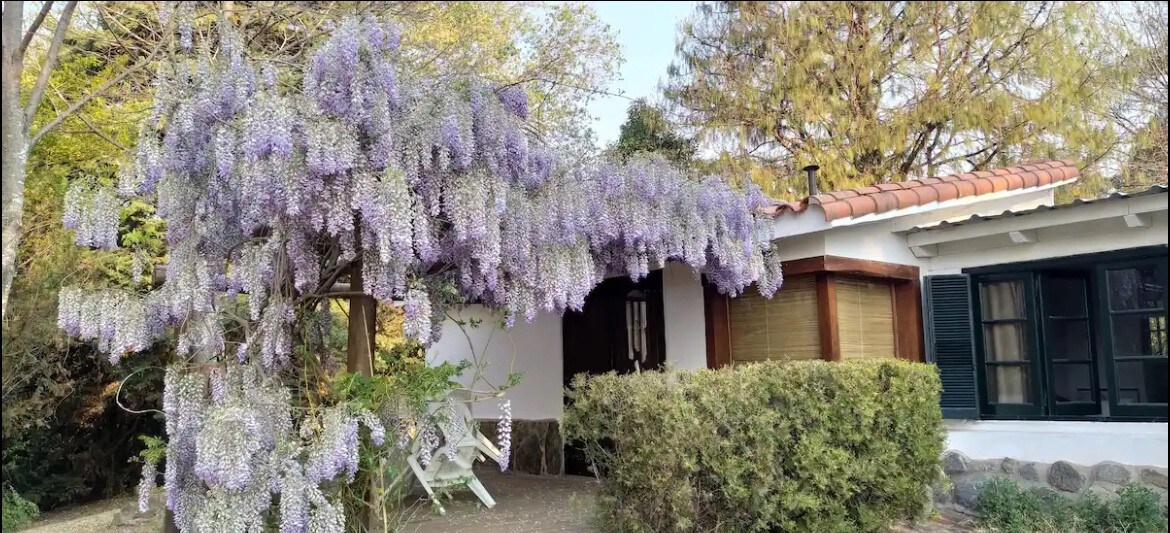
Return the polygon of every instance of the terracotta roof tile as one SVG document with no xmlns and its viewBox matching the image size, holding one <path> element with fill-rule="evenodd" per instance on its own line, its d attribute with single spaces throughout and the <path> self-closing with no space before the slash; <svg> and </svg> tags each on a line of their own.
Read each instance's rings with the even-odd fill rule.
<svg viewBox="0 0 1170 533">
<path fill-rule="evenodd" d="M 821 206 L 825 213 L 826 220 L 831 220 L 852 217 L 851 205 L 844 201 L 834 202 Z"/>
<path fill-rule="evenodd" d="M 952 182 L 952 183 L 959 191 L 960 197 L 973 196 L 978 194 L 977 188 L 973 182 L 964 180 Z"/>
<path fill-rule="evenodd" d="M 944 186 L 944 185 L 935 184 L 930 186 L 917 188 L 915 191 L 919 196 L 919 206 L 938 201 L 940 196 L 938 189 Z"/>
<path fill-rule="evenodd" d="M 887 183 L 819 194 L 795 203 L 781 202 L 764 209 L 765 213 L 775 216 L 782 216 L 787 212 L 798 213 L 803 212 L 811 205 L 819 206 L 827 221 L 845 218 L 862 216 L 922 205 L 933 202 L 943 202 L 1002 191 L 1028 189 L 1066 182 L 1079 176 L 1079 170 L 1073 163 L 1066 161 L 1047 161 L 1026 165 L 894 183 Z"/>
<path fill-rule="evenodd" d="M 900 209 L 911 207 L 919 205 L 919 195 L 912 189 L 904 190 L 892 191 L 892 192 L 897 200 L 899 210 Z"/>
<path fill-rule="evenodd" d="M 891 192 L 885 192 L 871 196 L 877 205 L 876 213 L 881 213 L 891 211 L 899 208 L 899 203 L 897 197 Z"/>
<path fill-rule="evenodd" d="M 868 194 L 844 200 L 850 209 L 851 216 L 855 218 L 876 212 L 877 208 L 877 204 L 873 197 L 874 195 Z"/>
<path fill-rule="evenodd" d="M 962 195 L 957 184 L 948 182 L 934 186 L 934 189 L 938 191 L 939 195 L 938 201 L 948 201 L 957 199 Z"/>
</svg>

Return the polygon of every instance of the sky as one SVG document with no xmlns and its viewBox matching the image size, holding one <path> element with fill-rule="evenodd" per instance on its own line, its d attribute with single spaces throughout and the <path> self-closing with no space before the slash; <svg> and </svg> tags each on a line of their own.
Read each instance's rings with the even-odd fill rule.
<svg viewBox="0 0 1170 533">
<path fill-rule="evenodd" d="M 594 117 L 593 126 L 599 146 L 604 147 L 618 138 L 621 124 L 625 121 L 627 109 L 632 99 L 643 97 L 655 102 L 659 95 L 659 81 L 665 79 L 667 69 L 673 59 L 678 25 L 693 12 L 697 2 L 631 2 L 597 1 L 588 3 L 596 12 L 600 20 L 610 26 L 616 36 L 625 60 L 619 71 L 619 78 L 610 86 L 610 92 L 624 95 L 625 97 L 599 95 L 589 105 L 590 115 Z"/>
</svg>

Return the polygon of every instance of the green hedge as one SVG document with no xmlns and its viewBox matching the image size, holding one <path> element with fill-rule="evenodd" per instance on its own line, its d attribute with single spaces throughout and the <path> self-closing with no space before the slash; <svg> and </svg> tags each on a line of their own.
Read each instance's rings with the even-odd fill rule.
<svg viewBox="0 0 1170 533">
<path fill-rule="evenodd" d="M 890 360 L 835 363 L 762 363 L 718 370 L 650 372 L 626 375 L 608 374 L 575 380 L 568 394 L 572 402 L 563 420 L 566 437 L 584 444 L 586 454 L 602 471 L 602 487 L 598 500 L 602 526 L 616 531 L 754 531 L 833 532 L 876 531 L 900 519 L 914 518 L 926 509 L 929 485 L 937 479 L 944 438 L 938 401 L 940 385 L 934 366 Z"/>
</svg>

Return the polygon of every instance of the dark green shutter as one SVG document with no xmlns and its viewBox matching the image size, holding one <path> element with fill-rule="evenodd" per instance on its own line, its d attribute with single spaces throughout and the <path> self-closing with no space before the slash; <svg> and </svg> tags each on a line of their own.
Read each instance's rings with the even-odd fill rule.
<svg viewBox="0 0 1170 533">
<path fill-rule="evenodd" d="M 941 408 L 944 418 L 974 419 L 979 417 L 970 279 L 967 274 L 927 276 L 924 281 L 924 328 L 928 360 L 937 366 L 942 383 Z"/>
</svg>

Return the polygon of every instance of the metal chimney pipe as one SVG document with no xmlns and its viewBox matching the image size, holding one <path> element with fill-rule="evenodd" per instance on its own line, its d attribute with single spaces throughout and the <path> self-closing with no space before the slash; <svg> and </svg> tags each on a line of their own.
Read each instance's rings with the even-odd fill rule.
<svg viewBox="0 0 1170 533">
<path fill-rule="evenodd" d="M 806 174 L 808 187 L 808 193 L 809 197 L 819 194 L 819 191 L 817 183 L 817 172 L 819 169 L 819 165 L 812 164 L 803 168 Z"/>
</svg>

